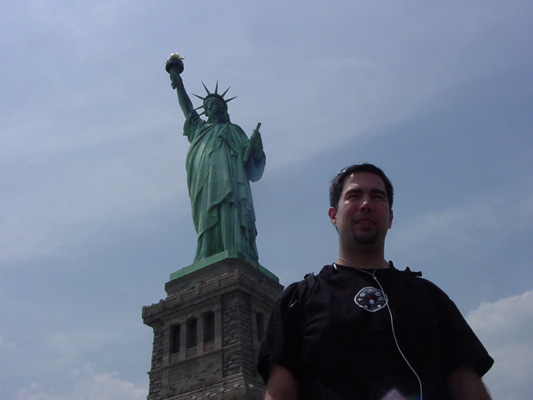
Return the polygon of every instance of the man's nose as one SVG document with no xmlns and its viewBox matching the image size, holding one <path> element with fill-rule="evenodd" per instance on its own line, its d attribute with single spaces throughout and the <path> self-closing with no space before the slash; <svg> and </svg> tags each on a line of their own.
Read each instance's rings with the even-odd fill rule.
<svg viewBox="0 0 533 400">
<path fill-rule="evenodd" d="M 360 208 L 363 210 L 370 210 L 372 209 L 372 205 L 370 199 L 371 198 L 364 196 L 366 197 L 363 197 Z"/>
</svg>

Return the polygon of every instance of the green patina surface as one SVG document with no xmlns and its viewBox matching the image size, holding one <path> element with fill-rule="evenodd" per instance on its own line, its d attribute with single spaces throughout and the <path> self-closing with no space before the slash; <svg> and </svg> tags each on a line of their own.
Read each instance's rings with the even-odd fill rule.
<svg viewBox="0 0 533 400">
<path fill-rule="evenodd" d="M 184 71 L 182 58 L 174 53 L 165 66 L 170 75 L 172 89 L 176 90 L 179 104 L 185 117 L 183 132 L 190 144 L 186 160 L 187 184 L 191 203 L 192 217 L 197 236 L 197 244 L 196 253 L 192 265 L 171 275 L 178 277 L 224 258 L 239 258 L 258 268 L 270 276 L 272 274 L 259 265 L 256 244 L 256 234 L 255 217 L 250 182 L 256 182 L 261 178 L 265 167 L 266 159 L 258 123 L 249 138 L 238 125 L 231 123 L 226 104 L 231 100 L 223 98 L 228 90 L 221 94 L 218 93 L 218 82 L 213 93 L 204 86 L 207 93 L 204 97 L 198 96 L 203 102 L 203 112 L 199 115 L 193 105 L 185 89 L 180 74 Z M 239 255 L 235 257 L 226 256 L 232 252 Z M 208 120 L 200 118 L 204 113 Z"/>
<path fill-rule="evenodd" d="M 225 259 L 239 259 L 244 261 L 256 268 L 270 278 L 279 283 L 279 278 L 267 269 L 262 266 L 256 261 L 249 259 L 242 254 L 236 251 L 228 250 L 229 251 L 224 251 L 194 263 L 175 272 L 170 275 L 170 280 L 177 279 L 191 273 L 199 270 L 207 266 Z"/>
</svg>

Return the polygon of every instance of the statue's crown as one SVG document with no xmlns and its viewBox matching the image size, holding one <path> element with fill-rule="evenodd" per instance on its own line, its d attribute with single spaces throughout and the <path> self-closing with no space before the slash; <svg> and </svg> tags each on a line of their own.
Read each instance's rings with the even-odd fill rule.
<svg viewBox="0 0 533 400">
<path fill-rule="evenodd" d="M 196 108 L 197 109 L 204 108 L 206 101 L 212 98 L 215 98 L 225 104 L 226 104 L 237 97 L 236 96 L 228 99 L 223 98 L 229 90 L 229 86 L 222 94 L 218 94 L 218 81 L 217 81 L 214 92 L 210 92 L 206 86 L 202 81 L 203 86 L 206 91 L 207 95 L 204 97 L 194 94 L 197 98 L 201 99 L 203 103 L 202 105 Z M 205 108 L 203 113 L 201 114 L 205 114 Z"/>
</svg>

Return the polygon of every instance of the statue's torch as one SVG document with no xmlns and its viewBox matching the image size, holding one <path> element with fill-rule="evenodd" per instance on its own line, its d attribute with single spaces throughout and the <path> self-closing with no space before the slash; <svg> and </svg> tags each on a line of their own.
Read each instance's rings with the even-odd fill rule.
<svg viewBox="0 0 533 400">
<path fill-rule="evenodd" d="M 170 74 L 171 70 L 175 69 L 179 75 L 182 73 L 184 69 L 183 57 L 179 56 L 180 55 L 176 53 L 172 53 L 167 61 L 165 67 L 166 71 Z"/>
</svg>

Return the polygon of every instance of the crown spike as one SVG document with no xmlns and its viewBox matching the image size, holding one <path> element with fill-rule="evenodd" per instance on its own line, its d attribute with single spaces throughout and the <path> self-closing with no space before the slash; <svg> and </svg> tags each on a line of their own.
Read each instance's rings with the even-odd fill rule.
<svg viewBox="0 0 533 400">
<path fill-rule="evenodd" d="M 224 99 L 224 97 L 227 93 L 231 87 L 228 87 L 222 94 L 218 94 L 219 82 L 217 80 L 214 92 L 210 92 L 204 82 L 202 80 L 202 84 L 207 94 L 203 97 L 196 94 L 192 94 L 196 97 L 201 100 L 203 104 L 195 109 L 196 110 L 204 109 L 200 115 L 207 115 L 204 106 L 206 101 L 212 98 L 216 98 L 220 101 L 226 104 L 236 98 L 237 96 L 228 99 Z"/>
<path fill-rule="evenodd" d="M 231 88 L 229 87 L 224 91 L 225 92 L 220 95 L 223 97 L 224 97 L 229 90 Z"/>
<path fill-rule="evenodd" d="M 211 94 L 207 87 L 206 86 L 202 80 L 202 84 L 208 95 L 209 95 Z"/>
</svg>

